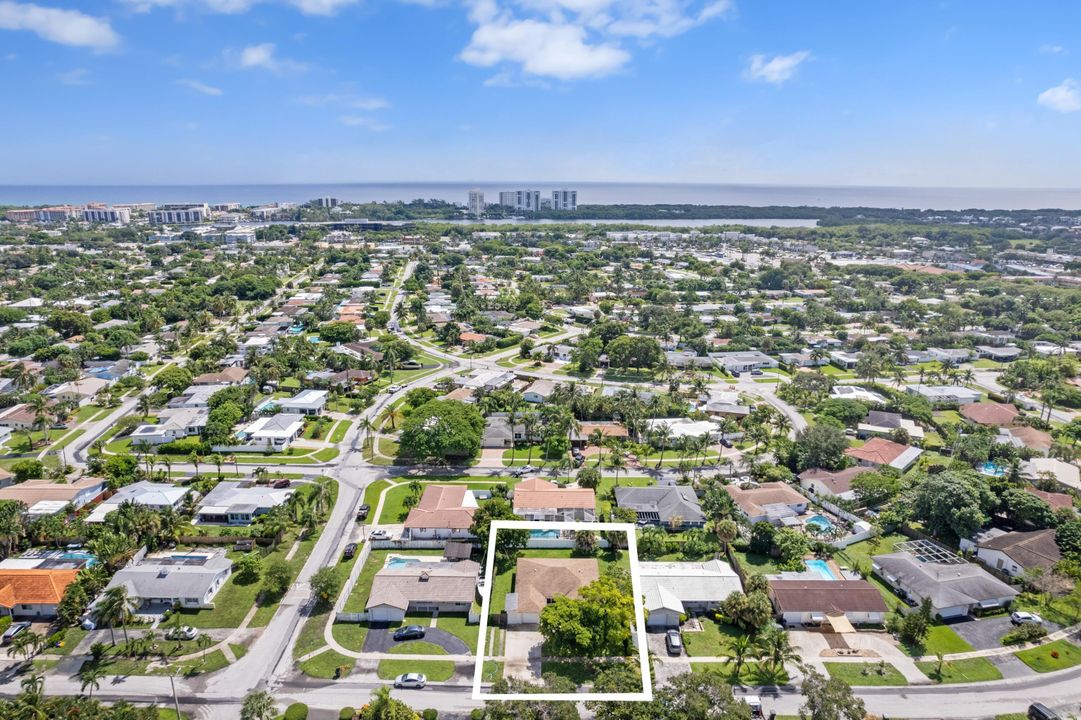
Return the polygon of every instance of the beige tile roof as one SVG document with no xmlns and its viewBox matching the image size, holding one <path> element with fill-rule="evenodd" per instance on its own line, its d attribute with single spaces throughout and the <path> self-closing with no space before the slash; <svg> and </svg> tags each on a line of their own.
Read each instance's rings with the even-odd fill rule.
<svg viewBox="0 0 1081 720">
<path fill-rule="evenodd" d="M 576 598 L 581 587 L 599 579 L 599 566 L 596 559 L 569 559 L 519 558 L 517 562 L 515 584 L 515 590 L 518 600 L 517 611 L 523 613 L 539 613 L 547 604 L 549 599 L 561 596 Z"/>
<path fill-rule="evenodd" d="M 474 600 L 480 567 L 478 563 L 468 560 L 456 562 L 418 562 L 395 567 L 385 567 L 375 575 L 365 609 L 383 605 L 406 610 L 411 602 L 425 603 L 430 602 L 451 602 L 466 603 Z"/>
<path fill-rule="evenodd" d="M 41 501 L 72 501 L 80 491 L 93 486 L 102 484 L 103 480 L 99 478 L 84 477 L 72 483 L 59 483 L 46 479 L 30 480 L 4 488 L 0 489 L 0 500 L 13 500 L 20 501 L 31 507 Z"/>
<path fill-rule="evenodd" d="M 404 524 L 404 528 L 433 528 L 466 529 L 472 525 L 475 506 L 465 506 L 466 496 L 470 489 L 463 485 L 429 485 L 425 489 L 417 506 L 411 509 Z"/>
<path fill-rule="evenodd" d="M 758 488 L 744 489 L 734 485 L 724 486 L 726 490 L 740 509 L 750 517 L 756 517 L 764 514 L 764 506 L 777 504 L 790 505 L 799 505 L 808 503 L 807 498 L 785 483 L 781 482 L 762 483 Z"/>
<path fill-rule="evenodd" d="M 595 490 L 587 488 L 561 488 L 557 485 L 538 477 L 533 477 L 525 480 L 515 486 L 513 493 L 513 509 L 580 508 L 595 510 Z"/>
</svg>

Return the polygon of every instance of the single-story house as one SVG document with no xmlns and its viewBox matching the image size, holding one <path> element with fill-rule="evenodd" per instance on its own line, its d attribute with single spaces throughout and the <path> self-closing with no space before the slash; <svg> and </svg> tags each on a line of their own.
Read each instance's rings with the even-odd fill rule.
<svg viewBox="0 0 1081 720">
<path fill-rule="evenodd" d="M 998 428 L 998 434 L 995 438 L 995 442 L 1002 442 L 1017 447 L 1023 447 L 1032 450 L 1041 455 L 1047 456 L 1054 441 L 1050 433 L 1028 426 L 1016 426 L 1004 428 Z"/>
<path fill-rule="evenodd" d="M 740 373 L 765 368 L 776 368 L 779 364 L 777 360 L 759 351 L 747 351 L 712 352 L 708 355 L 713 359 L 717 367 L 731 373 Z"/>
<path fill-rule="evenodd" d="M 291 398 L 279 400 L 275 402 L 283 412 L 304 415 L 318 415 L 322 413 L 326 406 L 328 395 L 328 391 L 308 389 L 300 392 Z"/>
<path fill-rule="evenodd" d="M 491 370 L 475 370 L 468 376 L 456 379 L 457 384 L 472 390 L 483 389 L 489 392 L 499 389 L 508 385 L 514 381 L 514 376 L 511 372 Z"/>
<path fill-rule="evenodd" d="M 835 385 L 829 393 L 832 398 L 848 400 L 857 400 L 872 405 L 885 405 L 888 401 L 880 394 L 859 386 L 851 385 Z"/>
<path fill-rule="evenodd" d="M 982 396 L 980 392 L 963 386 L 945 385 L 935 385 L 917 384 L 904 386 L 907 393 L 925 398 L 935 407 L 954 405 L 958 406 L 978 402 Z"/>
<path fill-rule="evenodd" d="M 557 559 L 520 557 L 517 561 L 514 585 L 515 592 L 506 594 L 507 625 L 538 624 L 541 610 L 557 597 L 577 598 L 579 589 L 600 578 L 598 561 L 594 558 L 582 559 Z"/>
<path fill-rule="evenodd" d="M 480 565 L 472 560 L 448 561 L 430 560 L 389 564 L 376 573 L 366 605 L 369 622 L 401 622 L 407 613 L 468 613 L 476 595 Z"/>
<path fill-rule="evenodd" d="M 670 528 L 702 527 L 707 521 L 698 498 L 693 489 L 687 486 L 641 487 L 618 486 L 614 488 L 616 507 L 633 509 L 637 516 L 637 523 L 641 525 L 653 525 Z"/>
<path fill-rule="evenodd" d="M 1062 554 L 1056 542 L 1054 528 L 1028 532 L 1009 532 L 977 543 L 975 557 L 985 565 L 996 569 L 1012 577 L 1018 577 L 1024 575 L 1026 571 L 1036 568 L 1049 569 L 1062 559 Z"/>
<path fill-rule="evenodd" d="M 706 437 L 711 441 L 716 441 L 720 436 L 720 427 L 717 422 L 709 420 L 699 420 L 668 418 L 661 418 L 657 419 L 648 419 L 643 422 L 646 429 L 644 433 L 645 438 L 653 442 L 659 442 L 658 432 L 663 432 L 662 428 L 667 428 L 667 447 L 674 447 L 685 437 L 699 438 Z"/>
<path fill-rule="evenodd" d="M 212 446 L 216 452 L 283 452 L 302 434 L 304 427 L 303 414 L 281 413 L 280 414 L 262 417 L 236 433 L 235 440 L 229 445 Z"/>
<path fill-rule="evenodd" d="M 14 500 L 24 503 L 28 508 L 28 514 L 32 516 L 53 514 L 63 511 L 69 504 L 78 509 L 97 499 L 105 491 L 106 483 L 104 479 L 92 477 L 84 477 L 72 482 L 64 482 L 58 483 L 48 479 L 29 480 L 0 489 L 0 500 Z"/>
<path fill-rule="evenodd" d="M 1021 471 L 1024 478 L 1035 480 L 1045 477 L 1051 477 L 1061 484 L 1076 490 L 1081 490 L 1081 470 L 1075 465 L 1055 458 L 1045 457 L 1033 457 L 1022 464 Z"/>
<path fill-rule="evenodd" d="M 796 517 L 805 513 L 810 501 L 795 489 L 784 482 L 769 482 L 753 487 L 743 488 L 731 484 L 724 487 L 742 513 L 751 524 L 763 521 L 778 524 L 786 517 Z"/>
<path fill-rule="evenodd" d="M 844 450 L 845 455 L 854 459 L 863 467 L 878 467 L 887 466 L 904 472 L 916 461 L 923 451 L 919 448 L 900 444 L 881 437 L 874 437 L 860 447 L 851 447 Z"/>
<path fill-rule="evenodd" d="M 250 525 L 255 518 L 288 501 L 289 497 L 296 491 L 292 488 L 277 488 L 261 485 L 247 485 L 237 481 L 221 481 L 208 493 L 202 499 L 196 511 L 196 521 L 203 523 L 237 525 Z"/>
<path fill-rule="evenodd" d="M 66 402 L 81 406 L 89 404 L 99 392 L 109 387 L 110 384 L 108 380 L 95 377 L 85 377 L 73 381 L 62 383 L 47 391 L 47 395 L 58 402 Z"/>
<path fill-rule="evenodd" d="M 209 417 L 209 410 L 205 408 L 181 408 L 174 410 L 163 410 L 157 423 L 138 425 L 130 434 L 133 446 L 139 442 L 146 442 L 154 445 L 158 445 L 201 434 L 205 428 Z"/>
<path fill-rule="evenodd" d="M 527 520 L 538 521 L 584 521 L 591 522 L 596 519 L 596 498 L 594 490 L 589 488 L 562 488 L 551 482 L 538 477 L 523 480 L 513 488 L 513 509 L 515 513 Z"/>
<path fill-rule="evenodd" d="M 1017 590 L 996 578 L 977 565 L 965 562 L 951 563 L 922 562 L 908 551 L 872 556 L 872 571 L 889 585 L 919 603 L 926 597 L 931 599 L 933 614 L 944 619 L 964 617 L 978 610 L 990 610 L 1007 607 L 1018 594 Z"/>
<path fill-rule="evenodd" d="M 852 489 L 852 482 L 858 475 L 871 471 L 865 467 L 855 466 L 836 471 L 832 471 L 819 468 L 808 469 L 798 475 L 800 486 L 807 492 L 823 498 L 840 498 L 846 500 L 855 500 L 856 494 Z"/>
<path fill-rule="evenodd" d="M 411 509 L 404 523 L 403 537 L 414 539 L 464 539 L 473 537 L 470 530 L 478 504 L 475 496 L 469 488 L 461 485 L 446 485 L 435 484 L 426 486 L 417 505 Z"/>
<path fill-rule="evenodd" d="M 153 605 L 171 607 L 177 604 L 185 608 L 201 609 L 214 607 L 213 599 L 231 574 L 233 563 L 223 552 L 185 552 L 181 555 L 170 553 L 148 556 L 144 547 L 127 565 L 116 573 L 105 589 L 123 586 L 130 597 L 138 599 L 143 607 Z"/>
<path fill-rule="evenodd" d="M 173 398 L 167 403 L 167 407 L 172 408 L 209 408 L 209 398 L 222 389 L 222 387 L 214 385 L 205 385 L 195 386 L 193 385 L 184 390 L 179 396 Z"/>
<path fill-rule="evenodd" d="M 15 431 L 31 429 L 36 425 L 37 419 L 36 413 L 30 405 L 25 403 L 21 403 L 0 411 L 0 426 Z"/>
<path fill-rule="evenodd" d="M 622 423 L 611 421 L 597 421 L 595 422 L 582 422 L 579 428 L 572 430 L 570 436 L 571 445 L 577 447 L 584 447 L 591 442 L 591 438 L 596 431 L 600 431 L 602 438 L 628 438 L 628 430 Z"/>
<path fill-rule="evenodd" d="M 985 402 L 978 402 L 962 405 L 959 409 L 959 414 L 969 421 L 975 424 L 997 427 L 1006 426 L 1012 424 L 1020 414 L 1017 408 L 1011 403 Z"/>
<path fill-rule="evenodd" d="M 10 616 L 17 619 L 47 619 L 56 617 L 58 605 L 62 599 L 68 585 L 73 582 L 79 571 L 78 569 L 4 568 L 0 570 L 0 616 Z"/>
<path fill-rule="evenodd" d="M 555 382 L 547 380 L 539 379 L 533 382 L 523 391 L 522 396 L 525 402 L 540 404 L 548 401 L 557 386 Z"/>
<path fill-rule="evenodd" d="M 85 518 L 83 522 L 92 523 L 103 522 L 106 516 L 120 507 L 124 502 L 129 502 L 156 510 L 163 510 L 167 508 L 178 509 L 189 492 L 190 488 L 177 486 L 167 483 L 156 483 L 143 480 L 121 488 L 117 492 L 95 507 L 89 515 Z"/>
<path fill-rule="evenodd" d="M 732 593 L 743 590 L 738 576 L 728 563 L 714 559 L 704 562 L 639 562 L 639 573 L 647 616 L 646 625 L 650 628 L 678 628 L 685 617 L 704 613 L 715 608 Z"/>
<path fill-rule="evenodd" d="M 922 440 L 925 436 L 924 429 L 914 421 L 904 417 L 899 413 L 895 413 L 870 409 L 866 418 L 857 425 L 857 435 L 861 438 L 889 436 L 896 430 L 904 430 L 908 437 L 913 440 Z"/>
<path fill-rule="evenodd" d="M 241 367 L 227 367 L 218 372 L 202 374 L 193 378 L 192 385 L 199 386 L 225 386 L 238 385 L 244 382 L 248 376 L 248 371 Z"/>
<path fill-rule="evenodd" d="M 778 579 L 769 581 L 768 592 L 778 619 L 787 627 L 803 625 L 815 625 L 828 622 L 830 617 L 842 616 L 851 624 L 882 625 L 885 621 L 888 608 L 879 590 L 865 580 L 825 580 Z"/>
</svg>

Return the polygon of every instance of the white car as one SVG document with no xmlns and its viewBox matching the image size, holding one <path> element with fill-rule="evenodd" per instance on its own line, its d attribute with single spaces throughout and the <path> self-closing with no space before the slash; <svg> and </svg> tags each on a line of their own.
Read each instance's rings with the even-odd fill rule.
<svg viewBox="0 0 1081 720">
<path fill-rule="evenodd" d="M 387 391 L 391 393 L 395 393 L 401 390 L 403 386 L 396 384 L 387 386 Z"/>
<path fill-rule="evenodd" d="M 1019 611 L 1011 613 L 1010 620 L 1014 625 L 1033 624 L 1042 625 L 1043 621 L 1042 617 L 1035 613 Z"/>
<path fill-rule="evenodd" d="M 411 688 L 420 689 L 426 687 L 426 675 L 418 673 L 408 673 L 397 676 L 394 681 L 394 688 Z"/>
<path fill-rule="evenodd" d="M 169 640 L 182 640 L 189 641 L 195 639 L 198 635 L 198 630 L 190 626 L 179 626 L 181 627 L 171 629 L 167 631 L 165 637 Z"/>
<path fill-rule="evenodd" d="M 374 530 L 370 533 L 369 538 L 370 540 L 383 539 L 389 538 L 389 533 L 385 530 Z"/>
</svg>

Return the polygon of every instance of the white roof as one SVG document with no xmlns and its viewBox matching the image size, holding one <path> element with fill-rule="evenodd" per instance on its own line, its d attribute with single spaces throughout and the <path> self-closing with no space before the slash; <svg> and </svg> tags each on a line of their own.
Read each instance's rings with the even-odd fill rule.
<svg viewBox="0 0 1081 720">
<path fill-rule="evenodd" d="M 727 563 L 715 559 L 704 562 L 639 562 L 639 573 L 643 589 L 645 609 L 649 611 L 665 609 L 680 613 L 684 612 L 683 602 L 721 602 L 733 592 L 743 590 L 738 576 Z"/>
<path fill-rule="evenodd" d="M 292 437 L 303 428 L 303 416 L 298 414 L 282 413 L 277 415 L 262 417 L 243 429 L 243 433 L 250 438 L 270 439 L 277 438 L 288 438 Z"/>
<path fill-rule="evenodd" d="M 688 437 L 698 437 L 720 432 L 720 427 L 716 422 L 703 420 L 697 421 L 686 419 L 673 419 L 663 418 L 661 419 L 649 419 L 645 421 L 650 430 L 664 426 L 668 426 L 671 438 Z"/>
<path fill-rule="evenodd" d="M 856 400 L 878 404 L 886 404 L 886 400 L 883 396 L 879 394 L 859 386 L 847 385 L 836 385 L 831 390 L 831 397 L 852 400 Z"/>
<path fill-rule="evenodd" d="M 290 398 L 277 401 L 278 405 L 283 407 L 294 406 L 314 407 L 325 404 L 328 394 L 326 390 L 315 390 L 310 389 L 302 391 L 296 395 Z"/>
<path fill-rule="evenodd" d="M 89 523 L 102 522 L 108 514 L 118 509 L 121 504 L 128 501 L 141 505 L 152 507 L 175 507 L 189 492 L 188 488 L 175 486 L 167 483 L 154 483 L 147 481 L 140 481 L 130 485 L 126 486 L 117 491 L 114 495 L 96 507 L 84 521 Z"/>
</svg>

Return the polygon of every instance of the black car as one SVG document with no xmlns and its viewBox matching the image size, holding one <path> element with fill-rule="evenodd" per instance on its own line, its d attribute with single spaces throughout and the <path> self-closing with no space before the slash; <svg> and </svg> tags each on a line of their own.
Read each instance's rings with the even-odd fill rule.
<svg viewBox="0 0 1081 720">
<path fill-rule="evenodd" d="M 357 508 L 356 515 L 356 521 L 359 522 L 366 520 L 370 513 L 370 505 L 365 503 L 361 505 Z"/>
<path fill-rule="evenodd" d="M 20 621 L 11 624 L 2 636 L 2 644 L 7 645 L 11 643 L 15 637 L 28 630 L 31 626 L 31 622 Z"/>
<path fill-rule="evenodd" d="M 426 633 L 426 628 L 419 625 L 409 625 L 400 628 L 394 632 L 393 639 L 397 641 L 420 639 L 424 638 Z"/>
<path fill-rule="evenodd" d="M 357 543 L 350 543 L 345 546 L 343 554 L 343 559 L 346 560 L 352 559 L 355 555 L 357 550 Z"/>
<path fill-rule="evenodd" d="M 672 629 L 667 631 L 665 639 L 666 649 L 670 655 L 681 655 L 683 650 L 683 645 L 680 631 Z"/>
<path fill-rule="evenodd" d="M 1027 717 L 1031 720 L 1060 720 L 1061 716 L 1053 710 L 1041 703 L 1032 703 L 1027 710 Z"/>
</svg>

